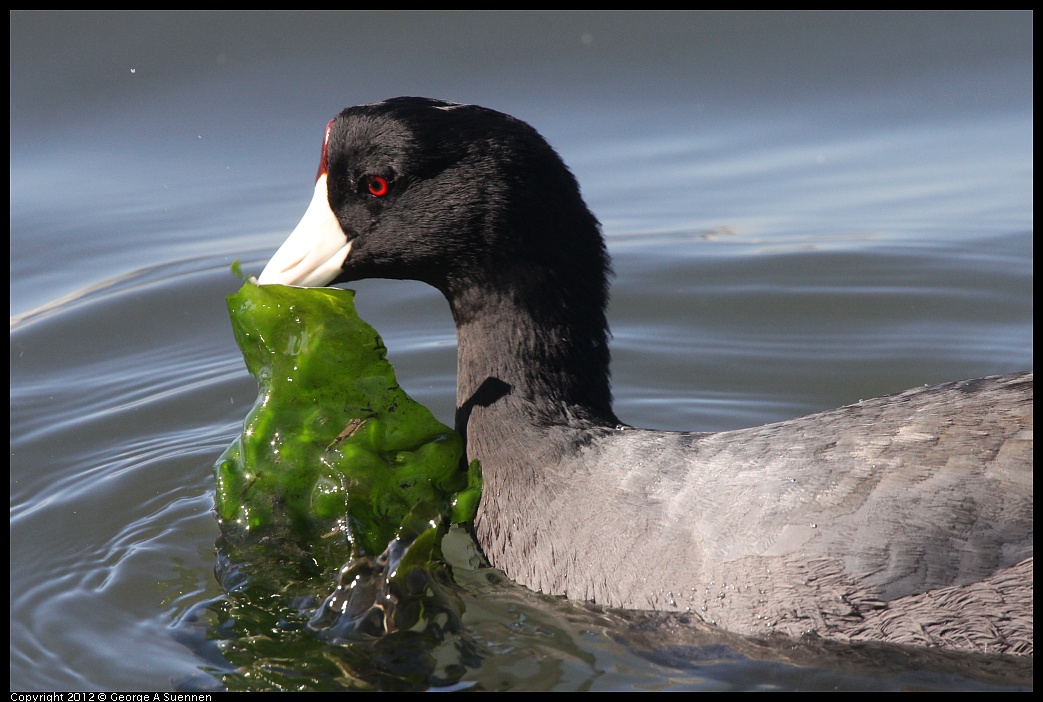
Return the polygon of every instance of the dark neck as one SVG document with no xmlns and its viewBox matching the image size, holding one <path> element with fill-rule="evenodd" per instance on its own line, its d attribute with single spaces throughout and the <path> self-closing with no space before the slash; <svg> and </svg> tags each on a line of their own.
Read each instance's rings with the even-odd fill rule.
<svg viewBox="0 0 1043 702">
<path fill-rule="evenodd" d="M 474 281 L 447 294 L 457 327 L 458 363 L 457 428 L 466 438 L 480 416 L 499 425 L 498 431 L 508 430 L 504 423 L 540 426 L 578 423 L 617 424 L 611 405 L 605 300 L 604 270 L 600 270 L 588 290 L 574 289 L 576 283 L 549 287 L 552 276 L 533 275 L 531 271 L 513 278 L 505 271 L 490 285 L 474 285 Z"/>
</svg>

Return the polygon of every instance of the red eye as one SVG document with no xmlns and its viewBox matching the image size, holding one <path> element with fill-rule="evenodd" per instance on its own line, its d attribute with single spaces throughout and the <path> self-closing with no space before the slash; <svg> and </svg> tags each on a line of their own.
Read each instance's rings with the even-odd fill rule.
<svg viewBox="0 0 1043 702">
<path fill-rule="evenodd" d="M 379 176 L 371 175 L 365 178 L 366 187 L 369 193 L 376 197 L 384 197 L 389 191 L 389 182 L 384 178 Z"/>
</svg>

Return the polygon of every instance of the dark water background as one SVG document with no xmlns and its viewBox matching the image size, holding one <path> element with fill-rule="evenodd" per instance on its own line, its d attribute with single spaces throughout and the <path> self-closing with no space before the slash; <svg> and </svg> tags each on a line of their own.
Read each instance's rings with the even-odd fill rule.
<svg viewBox="0 0 1043 702">
<path fill-rule="evenodd" d="M 235 258 L 255 274 L 296 222 L 309 199 L 324 126 L 343 107 L 409 93 L 483 104 L 531 122 L 564 155 L 604 227 L 616 269 L 611 310 L 617 414 L 629 424 L 714 431 L 779 420 L 923 384 L 1032 368 L 1033 43 L 1032 14 L 432 13 L 11 13 L 11 690 L 115 690 L 220 688 L 220 651 L 206 644 L 208 604 L 222 596 L 214 575 L 213 461 L 234 435 L 256 394 L 228 328 L 224 297 L 239 286 L 227 269 Z M 1031 669 L 991 660 L 925 660 L 902 651 L 862 652 L 747 645 L 717 633 L 646 636 L 625 617 L 533 595 L 470 565 L 465 543 L 457 546 L 456 578 L 472 595 L 465 618 L 481 655 L 462 685 L 493 689 L 919 689 L 1031 684 Z M 383 334 L 403 387 L 450 424 L 455 396 L 455 337 L 446 304 L 431 288 L 395 280 L 357 284 L 360 314 Z"/>
</svg>

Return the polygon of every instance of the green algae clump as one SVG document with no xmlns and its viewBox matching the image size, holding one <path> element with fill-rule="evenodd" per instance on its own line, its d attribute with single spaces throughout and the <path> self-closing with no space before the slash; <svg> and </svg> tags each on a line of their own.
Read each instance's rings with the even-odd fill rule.
<svg viewBox="0 0 1043 702">
<path fill-rule="evenodd" d="M 379 334 L 356 315 L 353 291 L 329 288 L 303 288 L 247 283 L 227 300 L 234 333 L 249 371 L 259 382 L 258 398 L 245 420 L 242 432 L 216 463 L 216 512 L 226 539 L 288 546 L 325 572 L 355 558 L 372 558 L 385 551 L 407 522 L 415 533 L 418 514 L 435 531 L 473 519 L 480 491 L 478 467 L 463 465 L 464 446 L 459 435 L 406 395 L 398 384 Z"/>
</svg>

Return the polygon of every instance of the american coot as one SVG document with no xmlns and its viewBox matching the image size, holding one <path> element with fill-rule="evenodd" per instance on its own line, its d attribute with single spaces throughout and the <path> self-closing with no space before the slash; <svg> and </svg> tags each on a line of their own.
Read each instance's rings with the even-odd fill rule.
<svg viewBox="0 0 1043 702">
<path fill-rule="evenodd" d="M 1032 654 L 1032 373 L 990 377 L 918 389 L 776 424 L 722 433 L 676 433 L 621 425 L 611 406 L 606 316 L 608 258 L 598 223 L 583 201 L 575 179 L 556 153 L 530 125 L 490 109 L 421 98 L 401 98 L 345 109 L 328 125 L 314 198 L 302 221 L 264 269 L 257 282 L 317 286 L 366 278 L 416 279 L 436 287 L 448 299 L 458 334 L 457 428 L 466 438 L 468 459 L 480 459 L 486 483 L 475 525 L 476 538 L 489 560 L 516 581 L 536 590 L 628 609 L 682 611 L 742 635 L 813 634 L 836 639 L 885 641 L 989 652 Z"/>
</svg>

